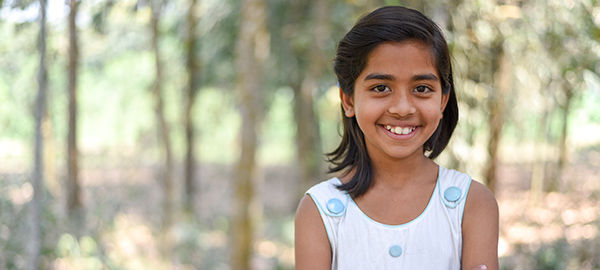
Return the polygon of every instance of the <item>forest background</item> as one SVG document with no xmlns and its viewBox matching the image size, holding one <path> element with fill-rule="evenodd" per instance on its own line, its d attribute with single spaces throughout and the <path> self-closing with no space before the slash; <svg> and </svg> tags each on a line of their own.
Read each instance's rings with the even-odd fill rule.
<svg viewBox="0 0 600 270">
<path fill-rule="evenodd" d="M 98 0 L 90 1 L 2 0 L 0 4 L 0 269 L 293 269 L 293 216 L 298 202 L 306 188 L 329 177 L 323 153 L 333 150 L 339 141 L 340 113 L 337 88 L 332 66 L 336 43 L 360 16 L 382 5 L 405 5 L 425 12 L 443 28 L 452 49 L 461 117 L 448 149 L 437 159 L 441 165 L 467 172 L 493 190 L 499 202 L 501 218 L 499 252 L 501 269 L 600 269 L 600 88 L 600 3 L 596 0 L 434 0 L 430 1 L 360 0 Z"/>
</svg>

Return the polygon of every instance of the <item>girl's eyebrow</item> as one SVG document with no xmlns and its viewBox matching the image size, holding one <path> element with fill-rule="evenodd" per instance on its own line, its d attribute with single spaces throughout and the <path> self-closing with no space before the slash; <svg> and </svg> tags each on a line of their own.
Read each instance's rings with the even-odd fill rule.
<svg viewBox="0 0 600 270">
<path fill-rule="evenodd" d="M 428 74 L 418 74 L 413 76 L 412 81 L 421 81 L 425 80 L 434 81 L 438 81 L 439 79 L 437 76 L 431 73 L 426 73 Z"/>
<path fill-rule="evenodd" d="M 383 74 L 374 73 L 367 75 L 364 80 L 364 81 L 373 80 L 378 80 L 395 81 L 396 79 L 396 77 L 392 75 L 388 74 Z"/>
</svg>

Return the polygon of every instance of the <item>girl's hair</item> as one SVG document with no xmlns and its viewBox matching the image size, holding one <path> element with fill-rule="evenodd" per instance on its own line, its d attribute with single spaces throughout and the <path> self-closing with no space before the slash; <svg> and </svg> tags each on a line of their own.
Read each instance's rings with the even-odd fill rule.
<svg viewBox="0 0 600 270">
<path fill-rule="evenodd" d="M 401 42 L 411 40 L 417 40 L 429 47 L 439 75 L 443 93 L 449 95 L 448 103 L 443 113 L 443 117 L 434 133 L 424 144 L 424 152 L 428 152 L 428 158 L 433 159 L 437 157 L 447 145 L 458 121 L 458 107 L 454 87 L 452 70 L 449 49 L 441 30 L 434 22 L 418 11 L 400 6 L 390 6 L 380 8 L 360 19 L 338 44 L 334 68 L 340 87 L 345 94 L 353 96 L 355 81 L 366 66 L 369 55 L 378 45 L 389 42 Z M 373 168 L 367 152 L 363 133 L 359 127 L 355 117 L 346 117 L 342 107 L 343 127 L 342 141 L 337 149 L 327 155 L 329 160 L 333 165 L 330 169 L 330 173 L 345 170 L 354 172 L 353 179 L 337 188 L 348 192 L 354 199 L 364 194 L 371 185 L 373 176 Z"/>
</svg>

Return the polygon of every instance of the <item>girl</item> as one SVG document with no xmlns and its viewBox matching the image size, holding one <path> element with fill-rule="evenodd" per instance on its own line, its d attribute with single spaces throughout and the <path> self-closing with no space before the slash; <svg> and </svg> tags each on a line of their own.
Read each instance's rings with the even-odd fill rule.
<svg viewBox="0 0 600 270">
<path fill-rule="evenodd" d="M 497 245 L 498 241 L 498 209 L 496 201 L 488 189 L 465 174 L 439 166 L 433 161 L 447 145 L 458 119 L 458 110 L 448 47 L 440 29 L 429 19 L 417 11 L 401 7 L 383 7 L 362 18 L 345 36 L 338 45 L 334 67 L 339 83 L 344 127 L 341 145 L 328 156 L 333 165 L 330 172 L 341 172 L 340 176 L 321 183 L 309 189 L 300 203 L 296 215 L 295 230 L 296 269 L 362 269 L 498 269 Z"/>
</svg>

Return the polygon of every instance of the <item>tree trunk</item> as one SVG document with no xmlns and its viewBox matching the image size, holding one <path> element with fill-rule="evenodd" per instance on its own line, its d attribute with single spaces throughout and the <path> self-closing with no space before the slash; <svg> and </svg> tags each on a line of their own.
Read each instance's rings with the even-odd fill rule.
<svg viewBox="0 0 600 270">
<path fill-rule="evenodd" d="M 194 180 L 195 172 L 195 160 L 194 125 L 192 119 L 192 114 L 196 95 L 199 85 L 199 75 L 200 67 L 195 52 L 197 41 L 196 29 L 198 23 L 198 19 L 194 14 L 197 7 L 197 0 L 190 0 L 190 4 L 187 16 L 188 30 L 186 42 L 187 58 L 188 86 L 186 93 L 185 109 L 184 114 L 184 122 L 187 146 L 185 161 L 185 198 L 184 207 L 188 213 L 194 213 L 194 198 L 196 193 L 196 189 Z"/>
<path fill-rule="evenodd" d="M 40 27 L 39 42 L 40 64 L 38 76 L 38 82 L 39 86 L 36 100 L 35 113 L 35 131 L 34 154 L 34 162 L 31 182 L 33 189 L 33 196 L 30 202 L 29 214 L 30 236 L 28 243 L 28 251 L 29 255 L 27 269 L 32 270 L 40 269 L 40 261 L 42 241 L 41 224 L 42 204 L 41 206 L 44 178 L 43 148 L 44 146 L 42 128 L 43 117 L 46 110 L 47 103 L 46 99 L 47 89 L 46 45 L 46 12 L 47 4 L 46 0 L 40 0 Z"/>
<path fill-rule="evenodd" d="M 567 144 L 568 140 L 569 116 L 573 95 L 573 90 L 570 84 L 566 80 L 563 84 L 563 91 L 565 95 L 565 102 L 563 108 L 562 130 L 560 139 L 559 160 L 559 170 L 561 170 L 565 167 L 568 162 L 568 148 Z"/>
<path fill-rule="evenodd" d="M 165 160 L 164 167 L 160 177 L 162 183 L 163 193 L 163 208 L 162 233 L 162 248 L 164 256 L 170 256 L 172 249 L 172 240 L 169 234 L 172 225 L 174 208 L 174 189 L 172 173 L 173 169 L 172 153 L 168 125 L 165 118 L 164 107 L 164 100 L 162 94 L 163 73 L 161 56 L 159 46 L 159 36 L 160 38 L 159 25 L 163 2 L 160 0 L 155 1 L 151 1 L 152 15 L 151 21 L 152 35 L 152 46 L 154 50 L 155 60 L 155 81 L 153 85 L 152 91 L 155 101 L 155 111 L 157 119 L 159 140 Z"/>
<path fill-rule="evenodd" d="M 241 146 L 241 154 L 234 173 L 235 197 L 233 211 L 232 234 L 232 270 L 239 270 L 251 269 L 250 262 L 251 258 L 255 218 L 258 209 L 254 193 L 256 186 L 255 171 L 256 167 L 255 154 L 257 147 L 258 136 L 263 116 L 263 104 L 261 98 L 264 94 L 263 75 L 264 64 L 267 60 L 269 55 L 269 35 L 266 29 L 266 4 L 264 0 L 241 0 L 241 18 L 236 51 L 236 65 L 238 73 L 237 87 L 242 124 L 240 132 Z"/>
<path fill-rule="evenodd" d="M 67 210 L 71 229 L 78 238 L 83 235 L 85 225 L 83 211 L 83 205 L 81 199 L 81 189 L 78 176 L 79 169 L 78 164 L 77 129 L 77 77 L 79 50 L 77 40 L 77 33 L 76 20 L 78 5 L 78 0 L 70 0 L 69 4 L 70 12 L 68 17 L 69 33 L 69 51 L 68 74 L 68 88 L 69 98 L 68 121 L 67 158 L 68 162 L 67 167 Z"/>
<path fill-rule="evenodd" d="M 312 35 L 311 47 L 308 53 L 309 62 L 300 88 L 294 88 L 295 95 L 294 102 L 294 108 L 297 131 L 296 130 L 297 150 L 301 178 L 299 191 L 303 193 L 311 186 L 318 182 L 322 177 L 322 155 L 320 131 L 318 118 L 316 116 L 314 106 L 314 97 L 318 90 L 318 80 L 323 71 L 323 67 L 327 65 L 321 44 L 327 41 L 330 36 L 329 22 L 329 17 L 331 6 L 330 1 L 317 1 L 312 4 L 311 17 L 308 21 L 314 22 L 314 34 Z"/>
<path fill-rule="evenodd" d="M 549 141 L 547 134 L 549 123 L 549 110 L 554 106 L 546 101 L 543 104 L 543 109 L 540 117 L 536 138 L 534 145 L 535 156 L 533 163 L 530 188 L 531 200 L 532 204 L 537 204 L 541 202 L 542 195 L 544 190 L 544 180 L 546 176 L 545 167 L 546 169 L 547 145 Z M 550 84 L 548 83 L 544 89 L 550 89 Z"/>
<path fill-rule="evenodd" d="M 568 131 L 568 118 L 571 106 L 573 95 L 573 91 L 572 87 L 569 82 L 564 79 L 561 87 L 565 97 L 564 104 L 560 104 L 563 110 L 562 120 L 561 133 L 559 141 L 559 148 L 558 165 L 556 169 L 554 174 L 550 177 L 547 190 L 549 192 L 554 192 L 559 191 L 560 187 L 560 178 L 562 174 L 562 171 L 568 162 L 568 151 L 567 147 Z"/>
<path fill-rule="evenodd" d="M 496 192 L 497 180 L 496 175 L 498 164 L 498 154 L 500 146 L 501 136 L 505 118 L 505 106 L 504 97 L 510 85 L 509 61 L 504 52 L 502 43 L 500 40 L 493 49 L 493 57 L 492 69 L 494 72 L 494 83 L 495 89 L 489 92 L 489 98 L 488 102 L 489 106 L 488 118 L 489 128 L 488 154 L 489 158 L 485 171 L 485 177 L 487 181 L 487 186 L 492 192 Z"/>
</svg>

